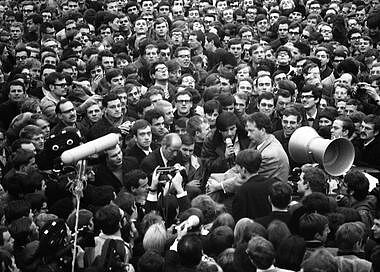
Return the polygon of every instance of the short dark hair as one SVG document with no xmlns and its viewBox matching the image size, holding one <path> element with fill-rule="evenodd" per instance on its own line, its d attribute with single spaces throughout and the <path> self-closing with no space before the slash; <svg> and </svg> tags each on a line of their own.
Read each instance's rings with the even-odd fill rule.
<svg viewBox="0 0 380 272">
<path fill-rule="evenodd" d="M 230 112 L 223 112 L 217 117 L 216 122 L 216 128 L 220 131 L 225 131 L 228 127 L 239 124 L 238 123 L 238 119 L 234 113 Z"/>
<path fill-rule="evenodd" d="M 338 249 L 348 251 L 352 251 L 357 243 L 362 241 L 365 236 L 365 230 L 362 225 L 358 222 L 349 222 L 341 225 L 338 229 L 335 234 L 335 241 L 338 248 Z"/>
<path fill-rule="evenodd" d="M 370 114 L 366 116 L 363 120 L 363 122 L 367 123 L 374 124 L 374 131 L 375 131 L 379 132 L 380 130 L 380 116 L 372 114 Z"/>
<path fill-rule="evenodd" d="M 339 270 L 338 264 L 336 260 L 332 254 L 327 250 L 323 248 L 322 249 L 318 249 L 311 254 L 310 257 L 303 262 L 302 267 L 304 272 L 314 272 L 318 271 L 331 272 L 338 272 Z"/>
<path fill-rule="evenodd" d="M 212 99 L 208 101 L 204 104 L 204 112 L 208 114 L 212 114 L 216 109 L 220 114 L 222 112 L 222 108 L 220 102 L 216 100 Z"/>
<path fill-rule="evenodd" d="M 245 168 L 249 173 L 255 173 L 259 170 L 262 160 L 261 154 L 259 151 L 251 149 L 247 149 L 239 152 L 236 158 L 236 164 L 240 166 Z"/>
<path fill-rule="evenodd" d="M 312 192 L 319 192 L 325 194 L 327 194 L 329 185 L 327 181 L 327 177 L 323 170 L 316 167 L 303 167 L 304 177 L 303 176 L 304 182 L 308 183 L 310 188 Z"/>
<path fill-rule="evenodd" d="M 351 170 L 345 175 L 344 180 L 345 184 L 347 184 L 347 187 L 348 191 L 353 193 L 353 195 L 352 195 L 356 200 L 361 201 L 365 199 L 368 194 L 369 188 L 369 183 L 368 179 L 361 171 L 355 170 Z"/>
<path fill-rule="evenodd" d="M 132 135 L 137 135 L 139 129 L 144 129 L 149 126 L 150 128 L 150 124 L 147 120 L 143 119 L 140 119 L 136 121 L 135 122 L 131 128 L 130 133 Z"/>
<path fill-rule="evenodd" d="M 324 216 L 320 214 L 316 213 L 307 213 L 302 216 L 299 220 L 299 232 L 302 237 L 307 241 L 310 240 L 314 240 L 316 234 L 322 234 L 328 224 L 328 219 Z"/>
<path fill-rule="evenodd" d="M 147 178 L 147 174 L 143 171 L 139 169 L 135 169 L 125 174 L 124 179 L 122 180 L 124 180 L 123 184 L 126 189 L 130 191 L 131 191 L 132 188 L 138 188 L 139 186 L 139 180 Z"/>
<path fill-rule="evenodd" d="M 183 145 L 190 145 L 194 144 L 194 140 L 193 136 L 189 135 L 191 134 L 186 133 L 181 135 L 180 136 L 181 140 Z"/>
<path fill-rule="evenodd" d="M 275 251 L 273 246 L 271 242 L 260 236 L 253 236 L 250 240 L 247 247 L 247 253 L 252 260 L 259 269 L 268 269 L 273 264 L 275 257 Z"/>
<path fill-rule="evenodd" d="M 199 235 L 190 233 L 184 236 L 178 243 L 177 249 L 178 251 L 179 259 L 181 264 L 187 267 L 193 267 L 199 264 L 201 260 L 202 256 L 202 252 L 203 248 L 201 239 L 200 239 Z"/>
<path fill-rule="evenodd" d="M 115 205 L 107 205 L 103 207 L 102 207 L 95 213 L 94 222 L 104 234 L 109 235 L 111 235 L 115 233 L 119 230 L 119 225 L 121 218 L 121 214 L 118 207 Z"/>
<path fill-rule="evenodd" d="M 267 133 L 270 133 L 272 129 L 272 123 L 269 117 L 263 113 L 259 112 L 255 112 L 247 117 L 247 122 L 254 123 L 255 123 L 257 128 L 258 128 L 260 131 L 263 127 Z"/>
<path fill-rule="evenodd" d="M 108 102 L 116 100 L 117 100 L 121 101 L 120 100 L 117 94 L 113 93 L 108 93 L 110 94 L 106 94 L 103 98 L 102 102 L 102 106 L 105 108 L 107 108 L 108 104 Z"/>
<path fill-rule="evenodd" d="M 15 200 L 8 202 L 8 203 L 5 208 L 4 213 L 6 221 L 8 224 L 15 220 L 24 216 L 28 217 L 30 212 L 31 207 L 29 203 L 27 201 L 23 200 Z"/>
<path fill-rule="evenodd" d="M 156 109 L 152 109 L 148 111 L 145 114 L 144 119 L 148 121 L 151 125 L 153 120 L 153 119 L 157 119 L 161 117 L 164 117 L 164 114 L 160 111 Z"/>
<path fill-rule="evenodd" d="M 288 206 L 291 200 L 292 192 L 292 188 L 289 184 L 282 182 L 276 182 L 272 184 L 271 189 L 269 194 L 271 202 L 276 208 L 282 209 L 286 209 Z"/>
<path fill-rule="evenodd" d="M 72 103 L 70 100 L 66 99 L 61 99 L 63 100 L 60 100 L 57 104 L 55 108 L 55 112 L 56 114 L 60 114 L 61 112 L 61 107 L 60 109 L 61 105 L 62 105 L 69 102 Z"/>
<path fill-rule="evenodd" d="M 151 250 L 148 250 L 139 258 L 137 266 L 139 272 L 151 272 L 162 271 L 165 263 L 163 258 L 160 254 L 155 251 Z"/>
</svg>

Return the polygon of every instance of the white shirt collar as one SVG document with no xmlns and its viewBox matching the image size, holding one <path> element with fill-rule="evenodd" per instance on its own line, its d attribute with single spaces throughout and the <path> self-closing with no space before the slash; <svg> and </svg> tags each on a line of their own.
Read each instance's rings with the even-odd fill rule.
<svg viewBox="0 0 380 272">
<path fill-rule="evenodd" d="M 167 167 L 168 160 L 164 157 L 162 150 L 162 147 L 160 147 L 160 151 L 159 149 L 161 157 L 164 163 L 164 166 Z"/>
</svg>

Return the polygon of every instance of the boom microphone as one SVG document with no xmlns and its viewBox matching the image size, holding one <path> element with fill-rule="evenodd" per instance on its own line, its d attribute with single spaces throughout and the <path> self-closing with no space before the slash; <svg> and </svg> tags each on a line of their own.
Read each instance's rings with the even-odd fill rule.
<svg viewBox="0 0 380 272">
<path fill-rule="evenodd" d="M 105 150 L 110 148 L 114 146 L 118 143 L 119 139 L 119 135 L 115 133 L 111 133 L 104 136 L 71 149 L 66 151 L 62 153 L 61 158 L 62 162 L 66 164 L 70 164 L 80 160 L 94 154 Z"/>
</svg>

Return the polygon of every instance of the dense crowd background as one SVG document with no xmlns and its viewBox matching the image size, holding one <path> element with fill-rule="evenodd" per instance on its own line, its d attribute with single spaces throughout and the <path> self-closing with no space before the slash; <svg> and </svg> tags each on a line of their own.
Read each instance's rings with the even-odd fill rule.
<svg viewBox="0 0 380 272">
<path fill-rule="evenodd" d="M 203 271 L 247 272 L 252 271 L 380 271 L 380 191 L 376 181 L 380 176 L 380 9 L 379 0 L 263 0 L 194 0 L 90 1 L 80 0 L 6 1 L 0 3 L 0 271 L 136 271 L 140 272 Z M 310 164 L 289 155 L 289 139 L 297 129 L 304 126 L 314 128 L 323 139 L 344 139 L 355 148 L 354 166 L 341 176 L 331 176 L 324 163 Z M 89 156 L 84 171 L 74 164 L 64 165 L 60 158 L 61 153 L 110 133 L 118 134 L 119 142 L 116 146 Z M 309 138 L 306 133 L 296 139 L 301 144 Z"/>
</svg>

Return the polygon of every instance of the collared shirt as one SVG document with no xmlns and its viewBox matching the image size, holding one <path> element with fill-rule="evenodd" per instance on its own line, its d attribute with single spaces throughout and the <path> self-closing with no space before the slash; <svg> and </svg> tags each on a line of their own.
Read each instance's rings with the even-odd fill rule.
<svg viewBox="0 0 380 272">
<path fill-rule="evenodd" d="M 313 116 L 311 116 L 306 113 L 306 118 L 308 122 L 308 126 L 313 126 L 313 123 L 317 116 L 317 110 Z"/>
<path fill-rule="evenodd" d="M 164 166 L 167 167 L 168 160 L 164 157 L 162 150 L 162 146 L 160 149 L 160 154 L 162 159 L 164 163 Z"/>
</svg>

